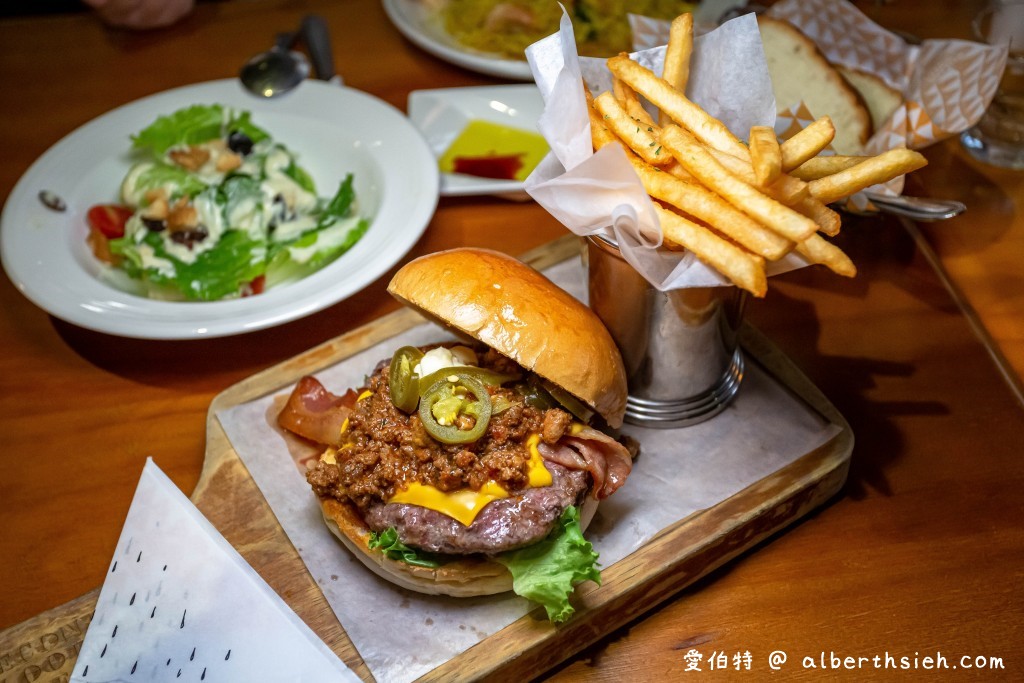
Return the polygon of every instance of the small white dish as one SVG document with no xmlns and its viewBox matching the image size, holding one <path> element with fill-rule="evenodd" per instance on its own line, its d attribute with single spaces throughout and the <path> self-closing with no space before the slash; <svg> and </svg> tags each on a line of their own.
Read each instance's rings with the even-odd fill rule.
<svg viewBox="0 0 1024 683">
<path fill-rule="evenodd" d="M 479 73 L 514 80 L 533 80 L 532 72 L 526 60 L 510 59 L 504 56 L 477 51 L 458 44 L 445 30 L 435 10 L 420 0 L 383 0 L 384 10 L 395 27 L 409 40 L 423 50 L 445 61 Z"/>
<path fill-rule="evenodd" d="M 396 108 L 365 93 L 321 81 L 307 80 L 289 94 L 275 99 L 255 98 L 234 78 L 168 90 L 124 105 L 80 127 L 45 152 L 18 181 L 0 216 L 0 250 L 3 266 L 16 288 L 35 304 L 60 319 L 82 327 L 119 336 L 155 339 L 185 339 L 217 337 L 253 331 L 304 317 L 343 300 L 376 280 L 408 252 L 425 230 L 437 205 L 439 180 L 438 164 L 415 127 Z M 216 302 L 178 302 L 151 300 L 119 290 L 99 277 L 103 267 L 86 244 L 88 209 L 94 205 L 117 201 L 119 186 L 131 163 L 129 136 L 162 116 L 187 105 L 218 103 L 251 111 L 253 121 L 295 151 L 323 194 L 352 172 L 360 213 L 371 220 L 370 228 L 353 248 L 322 269 L 298 281 L 276 287 L 256 296 Z M 67 206 L 61 213 L 43 205 L 39 193 L 52 192 Z"/>
<path fill-rule="evenodd" d="M 543 100 L 535 84 L 452 88 L 412 91 L 408 100 L 408 115 L 414 126 L 422 133 L 435 157 L 439 159 L 470 121 L 479 120 L 537 133 L 537 121 L 543 111 Z M 522 181 L 492 179 L 452 173 L 441 173 L 440 194 L 446 196 L 498 195 L 514 199 L 526 199 Z"/>
</svg>

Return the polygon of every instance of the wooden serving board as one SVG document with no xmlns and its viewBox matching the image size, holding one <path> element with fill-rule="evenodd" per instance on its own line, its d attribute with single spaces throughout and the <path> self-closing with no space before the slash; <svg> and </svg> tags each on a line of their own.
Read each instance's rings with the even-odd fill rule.
<svg viewBox="0 0 1024 683">
<path fill-rule="evenodd" d="M 718 504 L 678 522 L 632 554 L 602 571 L 602 585 L 581 587 L 576 615 L 561 627 L 527 615 L 420 678 L 424 681 L 464 681 L 470 679 L 526 680 L 536 676 L 667 599 L 706 574 L 808 513 L 837 493 L 846 480 L 854 437 L 844 418 L 793 364 L 757 331 L 747 326 L 740 335 L 745 354 L 839 429 L 838 434 L 827 443 Z M 211 522 L 312 629 L 364 680 L 374 680 L 228 439 L 216 416 L 217 412 L 291 386 L 301 375 L 314 373 L 424 321 L 412 310 L 402 310 L 334 339 L 238 383 L 217 396 L 208 410 L 206 457 L 198 485 L 190 498 Z M 19 652 L 19 661 L 0 669 L 7 680 L 68 680 L 99 594 L 98 589 L 0 633 L 0 653 Z M 579 254 L 578 239 L 571 235 L 526 254 L 522 259 L 540 270 Z"/>
</svg>

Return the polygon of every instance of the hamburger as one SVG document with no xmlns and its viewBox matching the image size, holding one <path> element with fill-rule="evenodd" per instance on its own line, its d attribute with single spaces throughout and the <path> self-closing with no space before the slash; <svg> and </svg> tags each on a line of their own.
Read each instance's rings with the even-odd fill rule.
<svg viewBox="0 0 1024 683">
<path fill-rule="evenodd" d="M 471 597 L 513 591 L 545 606 L 551 620 L 562 621 L 573 613 L 568 597 L 579 582 L 600 579 L 596 553 L 582 535 L 601 500 L 613 494 L 628 478 L 637 448 L 608 433 L 621 425 L 626 403 L 626 379 L 621 356 L 608 331 L 591 310 L 535 270 L 502 253 L 478 249 L 455 249 L 421 257 L 400 268 L 388 286 L 390 294 L 450 330 L 455 338 L 422 348 L 401 347 L 370 372 L 362 386 L 335 395 L 310 375 L 299 380 L 277 419 L 281 427 L 327 447 L 306 474 L 328 527 L 361 562 L 388 581 L 421 593 Z"/>
</svg>

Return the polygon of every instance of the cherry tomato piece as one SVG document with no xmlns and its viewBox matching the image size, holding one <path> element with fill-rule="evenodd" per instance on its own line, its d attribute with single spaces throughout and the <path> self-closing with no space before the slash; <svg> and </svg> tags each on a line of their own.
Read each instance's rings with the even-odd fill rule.
<svg viewBox="0 0 1024 683">
<path fill-rule="evenodd" d="M 90 227 L 109 239 L 116 239 L 124 236 L 126 221 L 135 213 L 131 208 L 121 205 L 107 204 L 92 206 L 87 213 L 87 221 Z"/>
</svg>

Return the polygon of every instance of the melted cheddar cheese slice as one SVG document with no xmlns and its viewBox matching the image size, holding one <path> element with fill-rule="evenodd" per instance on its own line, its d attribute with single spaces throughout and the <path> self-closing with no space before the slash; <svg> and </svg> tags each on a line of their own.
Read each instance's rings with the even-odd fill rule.
<svg viewBox="0 0 1024 683">
<path fill-rule="evenodd" d="M 397 492 L 388 502 L 413 504 L 439 512 L 453 518 L 466 526 L 470 525 L 482 509 L 491 501 L 508 497 L 508 491 L 496 482 L 490 481 L 479 490 L 463 489 L 449 493 L 443 492 L 435 487 L 418 483 L 411 483 L 408 487 Z M 530 455 L 528 463 L 528 487 L 545 487 L 552 483 L 552 476 L 543 463 L 543 459 L 537 447 L 540 440 L 540 434 L 532 434 L 526 442 Z"/>
</svg>

